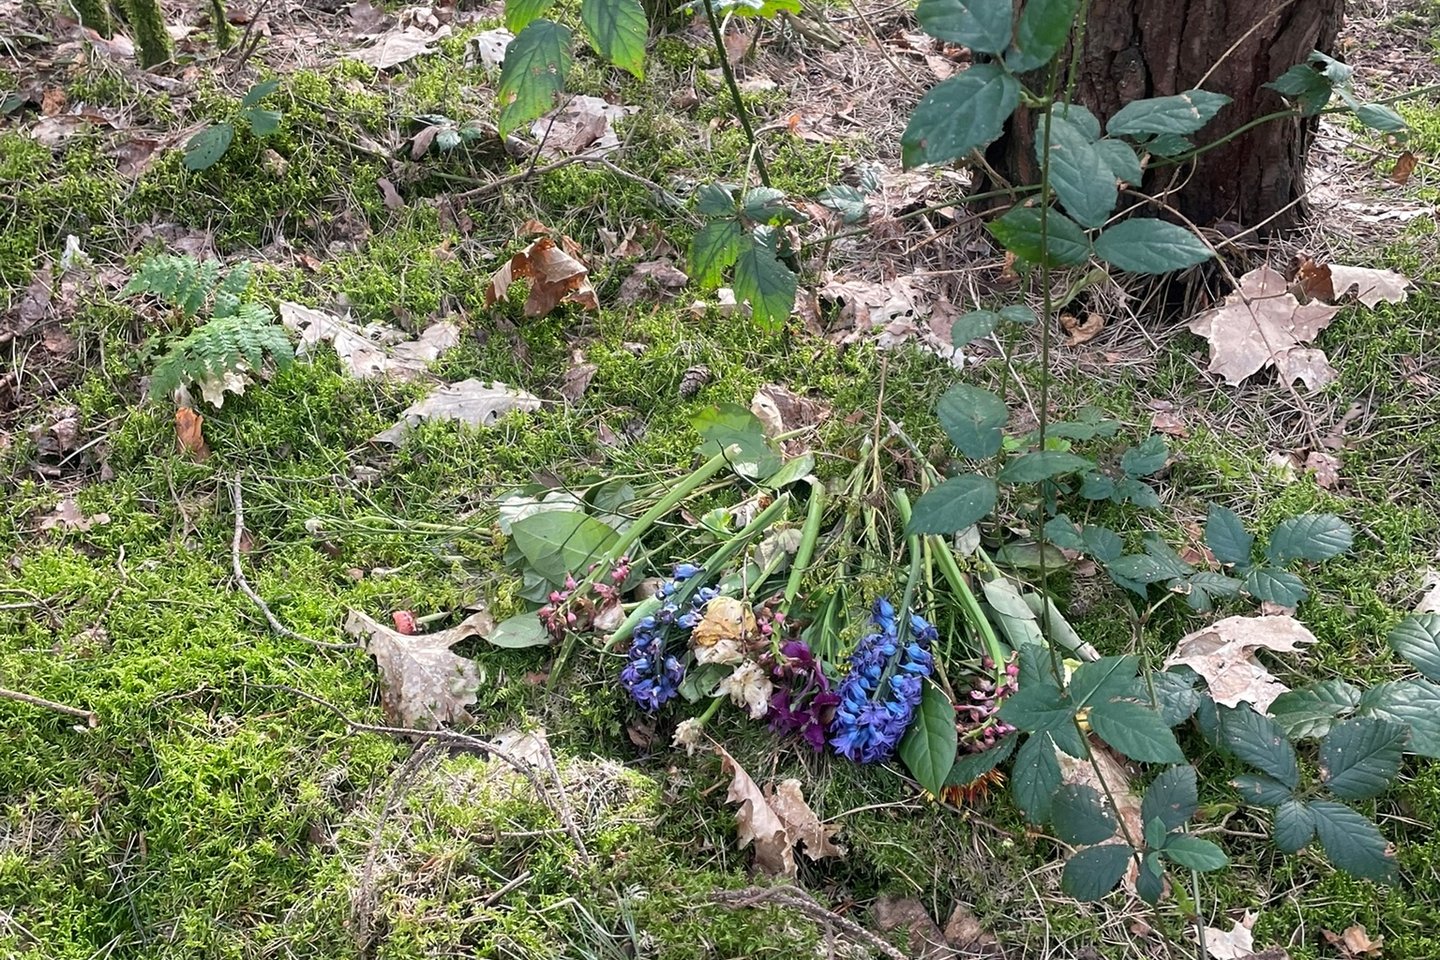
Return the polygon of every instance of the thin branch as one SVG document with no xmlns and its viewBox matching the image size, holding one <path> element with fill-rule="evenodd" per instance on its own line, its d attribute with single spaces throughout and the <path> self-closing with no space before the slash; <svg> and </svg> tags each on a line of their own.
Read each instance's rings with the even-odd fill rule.
<svg viewBox="0 0 1440 960">
<path fill-rule="evenodd" d="M 93 728 L 98 726 L 99 718 L 93 711 L 74 707 L 61 703 L 32 695 L 6 689 L 0 687 L 0 699 L 10 700 L 45 709 L 84 720 L 87 726 Z"/>
<path fill-rule="evenodd" d="M 789 908 L 829 928 L 833 928 L 856 942 L 870 947 L 892 960 L 909 960 L 908 956 L 887 941 L 856 923 L 823 906 L 802 890 L 792 886 L 783 885 L 771 887 L 753 887 L 737 890 L 716 891 L 709 896 L 712 901 L 732 909 L 752 907 L 771 904 Z"/>
</svg>

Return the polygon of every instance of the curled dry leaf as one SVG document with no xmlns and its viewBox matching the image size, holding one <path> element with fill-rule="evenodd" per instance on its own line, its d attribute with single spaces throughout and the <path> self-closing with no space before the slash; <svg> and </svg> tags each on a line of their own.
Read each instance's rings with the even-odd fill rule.
<svg viewBox="0 0 1440 960">
<path fill-rule="evenodd" d="M 548 158 L 585 151 L 590 154 L 601 155 L 619 148 L 620 140 L 613 127 L 614 121 L 638 111 L 638 107 L 612 104 L 598 97 L 577 95 L 549 115 L 538 120 L 532 125 L 531 132 L 541 143 L 541 155 Z"/>
<path fill-rule="evenodd" d="M 752 399 L 750 410 L 760 421 L 766 435 L 771 437 L 801 428 L 815 426 L 827 419 L 831 413 L 830 406 L 800 395 L 781 385 L 772 383 L 760 387 Z"/>
<path fill-rule="evenodd" d="M 65 498 L 60 501 L 51 513 L 38 519 L 37 529 L 43 531 L 54 529 L 63 529 L 81 531 L 87 531 L 93 527 L 110 523 L 110 517 L 105 512 L 89 516 L 84 515 L 74 498 Z"/>
<path fill-rule="evenodd" d="M 1247 960 L 1255 953 L 1252 929 L 1259 914 L 1248 910 L 1239 921 L 1235 921 L 1229 931 L 1207 926 L 1204 931 L 1206 951 L 1212 960 Z"/>
<path fill-rule="evenodd" d="M 617 296 L 621 304 L 632 304 L 646 299 L 665 302 L 674 299 L 688 283 L 689 277 L 666 258 L 637 264 L 631 274 L 622 282 Z"/>
<path fill-rule="evenodd" d="M 586 361 L 583 351 L 577 348 L 571 354 L 571 365 L 565 373 L 558 391 L 563 398 L 572 403 L 577 403 L 581 400 L 598 370 L 598 365 Z"/>
<path fill-rule="evenodd" d="M 207 461 L 211 453 L 203 437 L 202 429 L 204 417 L 190 407 L 177 407 L 175 418 L 177 440 L 181 451 L 196 463 Z"/>
<path fill-rule="evenodd" d="M 1307 456 L 1303 468 L 1314 475 L 1317 483 L 1322 489 L 1331 490 L 1338 486 L 1340 461 L 1336 456 L 1318 451 L 1311 451 Z"/>
<path fill-rule="evenodd" d="M 1105 324 L 1105 319 L 1102 314 L 1093 312 L 1086 315 L 1083 320 L 1075 315 L 1066 313 L 1061 316 L 1061 325 L 1067 335 L 1067 346 L 1074 347 L 1081 345 L 1093 339 L 1103 331 Z"/>
<path fill-rule="evenodd" d="M 476 664 L 451 652 L 450 647 L 467 637 L 488 635 L 496 628 L 493 618 L 484 610 L 474 613 L 456 627 L 427 634 L 407 635 L 379 623 L 358 610 L 350 610 L 344 626 L 345 632 L 358 638 L 368 653 L 375 658 L 382 680 L 381 706 L 392 725 L 421 729 L 429 729 L 468 718 L 465 707 L 476 702 L 481 678 Z"/>
<path fill-rule="evenodd" d="M 768 793 L 764 792 L 724 748 L 719 748 L 724 768 L 733 774 L 726 801 L 737 804 L 737 833 L 741 849 L 754 843 L 757 868 L 773 876 L 793 876 L 796 868 L 794 850 L 798 844 L 809 859 L 817 861 L 825 857 L 844 857 L 846 850 L 831 840 L 838 827 L 824 825 L 804 800 L 800 782 L 794 778 L 783 781 Z"/>
<path fill-rule="evenodd" d="M 1361 960 L 1380 957 L 1383 951 L 1384 936 L 1371 938 L 1363 925 L 1351 925 L 1341 935 L 1328 930 L 1323 930 L 1323 935 L 1326 941 L 1339 949 L 1344 960 Z"/>
<path fill-rule="evenodd" d="M 392 68 L 417 56 L 434 52 L 432 44 L 450 35 L 451 29 L 447 23 L 432 31 L 416 26 L 397 26 L 377 37 L 373 45 L 349 55 L 353 58 L 380 70 Z"/>
<path fill-rule="evenodd" d="M 407 339 L 402 331 L 384 324 L 374 324 L 361 328 L 329 313 L 282 300 L 279 305 L 281 321 L 287 329 L 298 334 L 300 339 L 295 354 L 302 357 L 312 354 L 319 343 L 330 342 L 348 373 L 360 379 L 382 379 L 411 380 L 422 374 L 428 365 L 460 341 L 460 329 L 453 321 L 443 320 L 430 325 L 415 340 Z"/>
<path fill-rule="evenodd" d="M 490 426 L 503 415 L 512 411 L 532 412 L 540 408 L 541 400 L 532 394 L 510 387 L 500 382 L 488 383 L 472 379 L 453 384 L 441 386 L 405 410 L 396 424 L 372 438 L 373 442 L 397 444 L 414 427 L 424 420 L 453 420 L 477 427 Z"/>
<path fill-rule="evenodd" d="M 1254 617 L 1235 616 L 1224 619 L 1182 638 L 1164 666 L 1187 665 L 1205 679 L 1212 697 L 1217 704 L 1233 707 L 1248 701 L 1259 712 L 1267 712 L 1272 702 L 1289 689 L 1275 678 L 1254 656 L 1256 650 L 1265 649 L 1275 652 L 1295 652 L 1304 644 L 1314 644 L 1317 638 L 1305 627 L 1287 614 Z"/>
<path fill-rule="evenodd" d="M 588 269 L 579 257 L 579 249 L 569 237 L 562 237 L 563 250 L 549 235 L 539 237 L 525 250 L 516 254 L 496 272 L 486 293 L 486 305 L 490 306 L 505 296 L 509 288 L 518 279 L 530 280 L 530 291 L 524 306 L 524 314 L 529 317 L 545 316 L 563 302 L 575 303 L 586 309 L 599 311 L 598 301 L 588 276 Z"/>
<path fill-rule="evenodd" d="M 757 628 L 756 619 L 750 606 L 741 599 L 730 597 L 716 597 L 707 604 L 702 618 L 692 631 L 691 640 L 698 661 L 702 663 L 738 663 L 743 659 L 748 645 L 755 639 Z"/>
<path fill-rule="evenodd" d="M 1408 150 L 1398 156 L 1389 178 L 1394 182 L 1401 185 L 1407 184 L 1418 163 L 1416 155 Z"/>
</svg>

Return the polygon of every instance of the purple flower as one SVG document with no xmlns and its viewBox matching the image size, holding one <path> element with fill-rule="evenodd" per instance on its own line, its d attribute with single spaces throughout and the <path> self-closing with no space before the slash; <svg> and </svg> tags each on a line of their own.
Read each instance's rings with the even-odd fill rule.
<svg viewBox="0 0 1440 960">
<path fill-rule="evenodd" d="M 705 606 L 719 591 L 712 587 L 703 587 L 696 591 L 683 609 L 672 598 L 684 581 L 701 573 L 700 568 L 690 564 L 679 564 L 674 569 L 673 576 L 660 587 L 657 596 L 666 601 L 655 613 L 640 620 L 633 631 L 626 665 L 621 670 L 619 679 L 633 700 L 647 712 L 653 713 L 677 696 L 686 668 L 678 656 L 666 654 L 666 635 L 672 626 L 688 633 L 702 618 Z"/>
<path fill-rule="evenodd" d="M 839 701 L 829 728 L 832 746 L 837 753 L 859 763 L 871 763 L 890 758 L 911 721 L 922 694 L 923 680 L 933 671 L 933 656 L 929 649 L 938 635 L 935 627 L 912 612 L 909 619 L 911 635 L 902 648 L 897 635 L 898 626 L 893 606 L 883 598 L 876 602 L 871 619 L 877 629 L 863 638 L 850 658 L 850 669 L 837 692 Z"/>
<path fill-rule="evenodd" d="M 826 743 L 826 729 L 830 712 L 839 702 L 839 697 L 832 691 L 822 665 L 803 641 L 791 640 L 783 644 L 771 670 L 776 692 L 771 696 L 769 717 L 771 731 L 783 734 L 800 734 L 817 753 Z"/>
</svg>

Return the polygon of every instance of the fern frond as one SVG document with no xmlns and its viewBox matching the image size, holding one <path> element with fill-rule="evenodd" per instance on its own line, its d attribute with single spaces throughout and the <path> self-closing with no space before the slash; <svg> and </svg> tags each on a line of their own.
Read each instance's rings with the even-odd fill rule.
<svg viewBox="0 0 1440 960">
<path fill-rule="evenodd" d="M 151 258 L 140 265 L 135 275 L 121 292 L 122 296 L 148 293 L 181 310 L 188 317 L 193 317 L 200 311 L 219 282 L 220 264 L 214 260 L 200 261 L 188 255 L 179 256 L 162 254 Z M 247 271 L 244 278 L 247 285 L 249 279 Z"/>
<path fill-rule="evenodd" d="M 201 380 L 218 378 L 231 371 L 259 370 L 269 359 L 280 370 L 293 362 L 293 350 L 284 327 L 273 322 L 273 316 L 267 308 L 254 303 L 242 303 L 235 314 L 211 320 L 175 344 L 156 365 L 150 383 L 150 395 L 156 399 L 163 398 L 182 386 Z"/>
<path fill-rule="evenodd" d="M 243 306 L 242 299 L 248 288 L 253 270 L 252 263 L 243 260 L 232 269 L 216 289 L 212 309 L 212 316 L 217 319 L 233 315 Z"/>
</svg>

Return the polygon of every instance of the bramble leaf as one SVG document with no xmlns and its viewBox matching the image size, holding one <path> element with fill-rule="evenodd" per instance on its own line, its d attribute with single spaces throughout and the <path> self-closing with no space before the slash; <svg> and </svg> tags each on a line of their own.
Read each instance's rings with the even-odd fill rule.
<svg viewBox="0 0 1440 960">
<path fill-rule="evenodd" d="M 1334 801 L 1316 800 L 1309 805 L 1314 816 L 1316 832 L 1328 858 L 1338 867 L 1353 875 L 1392 884 L 1397 878 L 1397 866 L 1389 845 L 1374 823 L 1349 807 Z"/>
<path fill-rule="evenodd" d="M 999 471 L 996 478 L 999 482 L 1009 484 L 1032 483 L 1094 467 L 1093 461 L 1065 451 L 1045 450 L 1024 454 L 1010 461 Z"/>
<path fill-rule="evenodd" d="M 1361 690 L 1342 680 L 1333 679 L 1283 693 L 1272 702 L 1268 712 L 1292 740 L 1323 737 L 1329 732 L 1339 717 L 1353 711 L 1361 701 Z"/>
<path fill-rule="evenodd" d="M 1183 867 L 1200 872 L 1208 872 L 1221 869 L 1229 863 L 1228 857 L 1221 848 L 1212 842 L 1185 834 L 1174 834 L 1168 838 L 1163 849 L 1163 857 Z"/>
<path fill-rule="evenodd" d="M 969 459 L 980 459 L 993 456 L 1000 451 L 1003 439 L 1002 429 L 1008 419 L 1009 413 L 1003 401 L 991 391 L 966 384 L 956 384 L 943 396 L 937 408 L 940 424 L 957 448 Z"/>
<path fill-rule="evenodd" d="M 1031 734 L 1017 751 L 1012 767 L 1012 789 L 1017 805 L 1029 822 L 1038 824 L 1048 820 L 1053 796 L 1062 782 L 1062 775 L 1053 740 L 1047 733 Z"/>
<path fill-rule="evenodd" d="M 1118 820 L 1095 788 L 1087 784 L 1065 783 L 1056 791 L 1051 804 L 1051 822 L 1057 837 L 1063 842 L 1073 846 L 1083 846 L 1097 843 L 1115 835 Z"/>
<path fill-rule="evenodd" d="M 1007 54 L 1006 62 L 1010 69 L 1019 72 L 1033 70 L 1048 63 L 1065 44 L 1079 5 L 1079 0 L 1026 0 L 1016 30 L 1013 49 Z"/>
<path fill-rule="evenodd" d="M 1147 825 L 1153 820 L 1160 820 L 1167 830 L 1174 830 L 1188 821 L 1198 809 L 1198 794 L 1196 770 L 1193 766 L 1183 764 L 1169 767 L 1156 777 L 1146 789 L 1142 798 L 1141 821 Z"/>
<path fill-rule="evenodd" d="M 744 225 L 736 219 L 716 220 L 706 224 L 696 233 L 691 250 L 691 273 L 703 288 L 713 288 L 723 281 L 725 271 L 736 263 L 748 238 Z"/>
<path fill-rule="evenodd" d="M 1257 712 L 1249 704 L 1242 704 L 1236 708 L 1221 708 L 1219 730 L 1222 744 L 1239 759 L 1269 775 L 1292 791 L 1299 782 L 1298 761 L 1294 750 L 1275 721 Z"/>
<path fill-rule="evenodd" d="M 742 242 L 740 255 L 735 262 L 733 287 L 737 300 L 750 302 L 753 321 L 762 329 L 772 331 L 781 329 L 793 309 L 797 290 L 797 277 L 776 255 L 777 235 L 772 227 L 757 227 Z"/>
<path fill-rule="evenodd" d="M 1330 514 L 1307 514 L 1286 519 L 1273 530 L 1265 552 L 1272 562 L 1281 564 L 1294 560 L 1323 561 L 1340 555 L 1349 550 L 1353 541 L 1353 532 L 1350 526 L 1338 517 Z"/>
<path fill-rule="evenodd" d="M 1006 0 L 922 0 L 915 12 L 916 17 L 925 33 L 936 38 L 962 44 L 978 52 L 996 54 L 1004 50 L 1012 36 L 1013 8 Z"/>
<path fill-rule="evenodd" d="M 944 163 L 961 157 L 997 139 L 1003 131 L 1005 122 L 1019 104 L 1020 83 L 996 64 L 976 64 L 963 72 L 941 82 L 927 92 L 916 107 L 902 136 L 902 160 L 906 168 L 928 163 Z"/>
<path fill-rule="evenodd" d="M 1092 705 L 1089 718 L 1092 729 L 1099 738 L 1129 759 L 1150 763 L 1183 763 L 1185 758 L 1170 728 L 1165 725 L 1155 710 L 1129 701 L 1119 700 Z"/>
<path fill-rule="evenodd" d="M 1355 718 L 1337 724 L 1321 744 L 1319 754 L 1320 778 L 1334 795 L 1345 799 L 1365 799 L 1382 793 L 1399 772 L 1407 730 L 1403 725 L 1376 718 Z"/>
<path fill-rule="evenodd" d="M 1411 664 L 1424 676 L 1433 681 L 1440 681 L 1440 613 L 1426 613 L 1407 617 L 1387 634 L 1387 642 L 1392 649 Z"/>
<path fill-rule="evenodd" d="M 946 535 L 963 530 L 988 516 L 994 508 L 997 500 L 997 490 L 994 482 L 988 478 L 977 474 L 967 474 L 952 478 L 927 492 L 915 503 L 907 534 L 927 533 Z"/>
<path fill-rule="evenodd" d="M 1089 847 L 1079 851 L 1066 862 L 1061 881 L 1062 890 L 1079 901 L 1097 901 L 1111 892 L 1119 882 L 1126 870 L 1133 854 L 1132 848 L 1122 842 Z"/>
<path fill-rule="evenodd" d="M 648 30 L 646 14 L 639 0 L 581 0 L 581 18 L 596 52 L 613 64 L 640 79 L 644 79 L 644 56 Z"/>
<path fill-rule="evenodd" d="M 509 45 L 503 62 L 496 95 L 500 107 L 498 126 L 501 137 L 505 136 L 552 109 L 562 92 L 573 61 L 570 49 L 572 34 L 569 29 L 547 19 L 539 18 L 530 22 Z"/>
<path fill-rule="evenodd" d="M 218 162 L 233 141 L 234 133 L 234 126 L 227 122 L 211 126 L 192 136 L 186 145 L 183 164 L 187 170 L 194 172 L 205 170 Z"/>
<path fill-rule="evenodd" d="M 1074 221 L 1052 209 L 1046 214 L 1045 235 L 1041 231 L 1041 212 L 1039 208 L 1017 204 L 998 219 L 989 223 L 986 228 L 1004 248 L 1024 260 L 1034 263 L 1047 261 L 1053 265 L 1077 265 L 1087 262 L 1091 253 L 1090 244 L 1083 231 Z"/>
<path fill-rule="evenodd" d="M 1409 726 L 1410 740 L 1404 748 L 1406 752 L 1440 759 L 1440 687 L 1424 679 L 1381 683 L 1362 694 L 1358 715 L 1376 717 Z"/>
<path fill-rule="evenodd" d="M 1249 565 L 1255 537 L 1248 532 L 1239 516 L 1227 508 L 1211 503 L 1204 531 L 1206 544 L 1218 560 L 1226 564 Z"/>
<path fill-rule="evenodd" d="M 1276 806 L 1274 817 L 1274 832 L 1273 836 L 1276 847 L 1283 852 L 1292 854 L 1301 850 L 1313 839 L 1315 830 L 1315 817 L 1307 802 L 1288 796 Z"/>
</svg>

